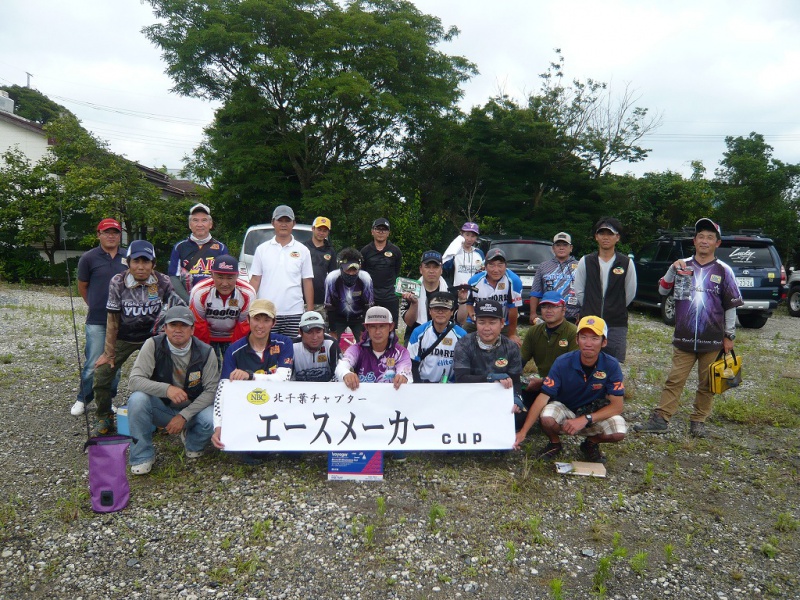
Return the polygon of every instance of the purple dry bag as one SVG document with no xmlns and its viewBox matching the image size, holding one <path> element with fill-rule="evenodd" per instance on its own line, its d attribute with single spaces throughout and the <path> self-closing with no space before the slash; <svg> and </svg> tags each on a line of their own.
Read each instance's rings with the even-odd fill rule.
<svg viewBox="0 0 800 600">
<path fill-rule="evenodd" d="M 95 512 L 103 513 L 118 511 L 126 507 L 129 501 L 130 489 L 127 477 L 127 464 L 126 455 L 131 438 L 127 436 L 115 435 L 94 437 L 88 440 L 84 446 L 88 448 L 89 470 L 89 485 L 92 508 Z"/>
</svg>

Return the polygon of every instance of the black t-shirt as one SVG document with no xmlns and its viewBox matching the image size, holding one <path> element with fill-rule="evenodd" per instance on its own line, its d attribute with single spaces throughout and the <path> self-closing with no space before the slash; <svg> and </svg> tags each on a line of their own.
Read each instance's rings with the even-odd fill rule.
<svg viewBox="0 0 800 600">
<path fill-rule="evenodd" d="M 373 241 L 360 250 L 363 258 L 362 268 L 372 277 L 375 300 L 390 300 L 395 298 L 394 290 L 395 280 L 400 274 L 402 258 L 402 254 L 399 248 L 389 241 L 381 251 L 377 250 Z"/>
</svg>

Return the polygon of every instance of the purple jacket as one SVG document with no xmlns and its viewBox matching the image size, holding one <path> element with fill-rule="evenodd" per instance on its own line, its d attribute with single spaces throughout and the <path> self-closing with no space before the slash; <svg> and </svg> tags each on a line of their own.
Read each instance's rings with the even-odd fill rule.
<svg viewBox="0 0 800 600">
<path fill-rule="evenodd" d="M 413 379 L 411 358 L 406 348 L 399 344 L 394 333 L 392 333 L 387 348 L 380 357 L 376 357 L 372 350 L 371 343 L 369 339 L 349 347 L 345 352 L 343 358 L 358 376 L 361 382 L 379 382 L 388 383 L 394 378 L 394 374 L 403 374 L 411 383 Z M 394 372 L 390 377 L 386 377 L 387 372 Z"/>
</svg>

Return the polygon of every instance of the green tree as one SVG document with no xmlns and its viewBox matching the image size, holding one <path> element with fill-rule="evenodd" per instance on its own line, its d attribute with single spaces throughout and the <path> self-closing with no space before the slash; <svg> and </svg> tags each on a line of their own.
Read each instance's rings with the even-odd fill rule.
<svg viewBox="0 0 800 600">
<path fill-rule="evenodd" d="M 342 4 L 329 0 L 148 0 L 161 22 L 144 29 L 146 36 L 161 48 L 177 93 L 222 101 L 224 105 L 208 133 L 207 143 L 196 153 L 193 167 L 211 181 L 226 207 L 252 205 L 264 216 L 270 207 L 296 197 L 350 218 L 353 205 L 364 200 L 359 191 L 365 187 L 364 177 L 380 172 L 399 152 L 404 142 L 417 136 L 438 116 L 453 112 L 462 93 L 458 86 L 476 71 L 466 59 L 441 53 L 436 47 L 458 35 L 455 28 L 445 29 L 437 18 L 419 12 L 411 2 L 396 0 L 356 0 Z"/>
<path fill-rule="evenodd" d="M 63 106 L 56 103 L 43 94 L 34 89 L 15 85 L 9 86 L 0 86 L 0 90 L 8 92 L 9 96 L 15 103 L 14 110 L 15 114 L 24 118 L 42 125 L 46 124 L 56 119 L 61 115 L 71 115 L 72 113 Z"/>
</svg>

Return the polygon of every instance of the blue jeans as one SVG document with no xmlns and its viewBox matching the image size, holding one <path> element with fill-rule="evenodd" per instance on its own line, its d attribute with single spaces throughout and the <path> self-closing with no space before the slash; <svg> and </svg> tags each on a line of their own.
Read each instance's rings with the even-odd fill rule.
<svg viewBox="0 0 800 600">
<path fill-rule="evenodd" d="M 94 399 L 93 387 L 95 368 L 95 363 L 104 350 L 106 334 L 106 326 L 95 324 L 85 324 L 85 360 L 81 374 L 81 383 L 78 391 L 77 400 L 83 401 L 86 405 Z M 121 373 L 121 371 L 118 371 L 112 383 L 111 390 L 112 398 L 116 396 Z"/>
<path fill-rule="evenodd" d="M 129 463 L 135 465 L 154 460 L 155 453 L 152 441 L 153 425 L 164 428 L 174 416 L 178 415 L 180 411 L 163 403 L 161 398 L 136 391 L 128 398 L 128 414 L 130 435 L 137 440 L 130 448 Z M 185 425 L 186 437 L 186 449 L 190 451 L 202 451 L 210 439 L 213 432 L 213 404 L 207 407 L 188 421 Z"/>
</svg>

